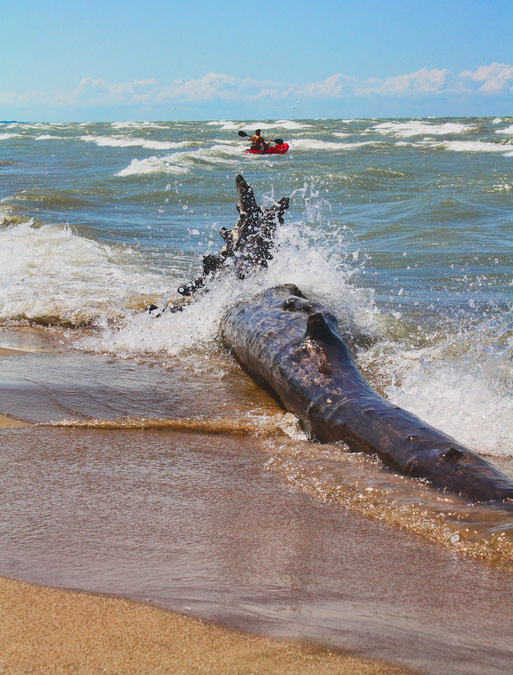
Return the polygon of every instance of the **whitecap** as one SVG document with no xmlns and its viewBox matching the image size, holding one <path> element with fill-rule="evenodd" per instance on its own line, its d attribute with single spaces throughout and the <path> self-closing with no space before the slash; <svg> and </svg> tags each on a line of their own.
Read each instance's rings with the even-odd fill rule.
<svg viewBox="0 0 513 675">
<path fill-rule="evenodd" d="M 127 248 L 109 246 L 77 235 L 70 228 L 54 225 L 34 227 L 33 220 L 0 230 L 0 317 L 6 319 L 22 317 L 35 320 L 50 317 L 62 321 L 77 323 L 97 319 L 103 315 L 118 314 L 134 299 L 146 294 L 162 297 L 169 290 L 164 277 L 147 271 L 136 253 Z"/>
<path fill-rule="evenodd" d="M 512 156 L 513 152 L 511 145 L 506 145 L 483 141 L 445 141 L 441 142 L 431 142 L 425 144 L 434 147 L 440 147 L 453 152 L 482 153 L 503 153 L 507 156 Z"/>
<path fill-rule="evenodd" d="M 503 129 L 496 130 L 496 132 L 494 132 L 498 134 L 513 135 L 513 125 Z"/>
<path fill-rule="evenodd" d="M 240 159 L 242 156 L 240 147 L 227 144 L 217 144 L 209 148 L 201 148 L 197 150 L 181 151 L 162 157 L 152 157 L 141 160 L 133 159 L 130 165 L 116 174 L 118 176 L 140 175 L 154 173 L 161 173 L 178 174 L 185 173 L 199 164 L 235 167 L 234 158 Z"/>
<path fill-rule="evenodd" d="M 253 132 L 257 129 L 261 129 L 262 131 L 266 131 L 276 129 L 283 129 L 287 131 L 292 131 L 306 129 L 310 129 L 312 125 L 289 120 L 279 120 L 271 122 L 257 122 L 245 123 L 242 125 L 231 122 L 224 122 L 221 128 L 223 130 L 241 130 Z"/>
<path fill-rule="evenodd" d="M 511 366 L 512 346 L 497 348 L 498 321 L 493 328 L 488 324 L 439 337 L 433 346 L 421 348 L 412 348 L 400 343 L 380 343 L 360 358 L 360 365 L 371 368 L 377 378 L 391 383 L 386 389 L 387 398 L 393 403 L 415 414 L 423 420 L 437 428 L 441 428 L 460 442 L 479 453 L 484 454 L 511 456 L 513 444 L 513 399 L 511 395 Z"/>
<path fill-rule="evenodd" d="M 157 123 L 147 121 L 143 122 L 128 121 L 126 122 L 112 122 L 111 126 L 116 129 L 125 129 L 123 128 L 132 129 L 164 129 L 169 128 L 166 126 L 157 124 Z"/>
<path fill-rule="evenodd" d="M 451 135 L 464 133 L 473 129 L 473 127 L 462 123 L 448 122 L 440 124 L 433 124 L 418 120 L 413 120 L 406 122 L 398 122 L 394 121 L 377 124 L 371 129 L 384 134 L 391 134 L 403 138 L 412 136 L 429 134 L 434 135 Z"/>
<path fill-rule="evenodd" d="M 191 145 L 191 143 L 186 141 L 182 142 L 155 141 L 142 138 L 129 138 L 122 136 L 94 136 L 83 136 L 79 138 L 86 142 L 93 142 L 100 147 L 142 147 L 147 149 L 160 150 L 167 150 L 181 148 Z"/>
<path fill-rule="evenodd" d="M 372 142 L 359 142 L 353 143 L 333 142 L 304 138 L 302 139 L 295 139 L 290 142 L 291 149 L 305 151 L 311 150 L 334 151 L 345 151 L 360 147 L 367 145 L 376 145 Z"/>
</svg>

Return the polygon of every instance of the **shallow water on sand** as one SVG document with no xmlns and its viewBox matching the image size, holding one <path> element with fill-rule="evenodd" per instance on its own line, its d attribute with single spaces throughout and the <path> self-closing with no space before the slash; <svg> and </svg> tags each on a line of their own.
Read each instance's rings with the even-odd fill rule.
<svg viewBox="0 0 513 675">
<path fill-rule="evenodd" d="M 39 425 L 1 431 L 0 574 L 28 581 L 127 596 L 230 626 L 268 635 L 310 640 L 414 667 L 425 673 L 508 673 L 511 661 L 513 575 L 450 550 L 449 542 L 441 546 L 436 532 L 437 518 L 453 537 L 446 509 L 478 519 L 498 517 L 496 507 L 474 507 L 389 472 L 365 457 L 346 454 L 341 447 L 307 444 L 294 421 L 269 393 L 237 367 L 227 369 L 220 352 L 220 370 L 169 360 L 165 368 L 159 363 L 68 352 L 46 332 L 44 341 L 27 331 L 19 337 L 29 352 L 2 355 L 1 410 Z M 420 529 L 409 527 L 416 502 Z M 204 401 L 191 412 L 192 401 L 200 402 L 199 388 L 204 387 Z M 420 535 L 430 528 L 434 531 L 433 542 Z M 76 426 L 46 426 L 49 420 Z M 16 332 L 2 343 L 16 343 Z"/>
<path fill-rule="evenodd" d="M 453 556 L 449 551 L 340 507 L 314 500 L 267 470 L 261 442 L 254 439 L 159 431 L 57 429 L 29 428 L 0 431 L 4 448 L 1 459 L 3 480 L 0 537 L 0 570 L 1 574 L 48 585 L 124 595 L 230 626 L 264 634 L 310 640 L 416 667 L 427 673 L 508 673 L 513 655 L 511 603 L 513 599 L 513 576 Z"/>
</svg>

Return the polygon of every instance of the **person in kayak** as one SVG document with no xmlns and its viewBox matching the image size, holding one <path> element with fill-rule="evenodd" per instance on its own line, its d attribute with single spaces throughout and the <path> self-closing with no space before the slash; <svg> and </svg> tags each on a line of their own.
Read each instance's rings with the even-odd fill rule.
<svg viewBox="0 0 513 675">
<path fill-rule="evenodd" d="M 254 135 L 249 138 L 251 145 L 250 150 L 256 150 L 264 152 L 269 146 L 272 141 L 266 142 L 261 136 L 261 130 L 257 129 Z"/>
</svg>

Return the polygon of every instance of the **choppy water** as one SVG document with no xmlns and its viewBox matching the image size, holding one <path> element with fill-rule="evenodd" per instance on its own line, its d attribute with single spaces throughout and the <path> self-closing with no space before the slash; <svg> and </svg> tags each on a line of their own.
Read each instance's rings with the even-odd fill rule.
<svg viewBox="0 0 513 675">
<path fill-rule="evenodd" d="M 188 362 L 193 372 L 230 378 L 238 367 L 218 341 L 218 323 L 225 310 L 237 301 L 278 283 L 293 283 L 336 314 L 342 327 L 370 338 L 356 356 L 371 384 L 390 399 L 512 472 L 513 460 L 513 118 L 459 118 L 451 119 L 260 121 L 265 137 L 283 137 L 291 146 L 287 156 L 247 157 L 237 130 L 253 131 L 256 125 L 224 121 L 90 124 L 0 124 L 0 317 L 4 327 L 42 324 L 79 352 L 102 353 L 168 368 Z M 340 503 L 473 556 L 511 568 L 513 548 L 513 517 L 506 507 L 467 506 L 463 500 L 436 492 L 417 482 L 394 476 L 366 458 L 347 456 L 341 448 L 309 445 L 291 425 L 283 438 L 268 438 L 268 467 L 316 499 Z M 265 207 L 281 196 L 292 197 L 285 225 L 278 231 L 276 250 L 268 269 L 242 282 L 226 277 L 212 284 L 210 292 L 180 314 L 164 314 L 157 322 L 143 311 L 146 304 L 177 301 L 176 287 L 198 275 L 202 254 L 220 249 L 219 227 L 231 227 L 236 221 L 234 175 L 240 172 L 254 187 L 258 203 Z M 128 415 L 167 419 L 169 411 L 134 404 L 116 411 Z M 178 417 L 193 417 L 195 400 L 205 416 L 203 393 L 190 385 L 188 416 L 181 408 Z M 100 410 L 83 412 L 91 417 L 117 417 L 106 405 Z M 229 406 L 233 426 L 244 425 L 241 410 Z M 65 419 L 71 415 L 50 410 L 43 421 Z M 273 413 L 254 395 L 255 412 Z"/>
</svg>

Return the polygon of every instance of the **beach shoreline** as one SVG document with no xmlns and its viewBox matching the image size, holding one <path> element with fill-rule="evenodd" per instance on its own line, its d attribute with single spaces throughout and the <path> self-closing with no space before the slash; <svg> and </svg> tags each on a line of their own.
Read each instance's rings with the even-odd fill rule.
<svg viewBox="0 0 513 675">
<path fill-rule="evenodd" d="M 181 382 L 175 369 L 148 368 L 143 364 L 66 350 L 49 331 L 8 329 L 2 334 L 3 392 L 6 396 L 0 419 L 4 448 L 3 556 L 0 583 L 0 673 L 184 673 L 368 674 L 435 673 L 447 666 L 447 673 L 508 673 L 508 597 L 512 596 L 509 576 L 462 557 L 454 558 L 444 549 L 334 504 L 327 505 L 295 488 L 276 470 L 268 471 L 268 455 L 259 437 L 157 430 L 102 429 L 90 414 L 109 415 L 110 384 L 115 381 L 120 414 L 126 415 L 132 398 L 154 410 L 154 387 L 170 401 Z M 231 391 L 245 394 L 241 405 L 278 414 L 277 404 L 263 393 L 257 400 L 256 385 L 229 371 L 224 390 L 215 389 L 217 400 L 205 398 L 203 410 L 214 421 L 220 414 L 234 417 Z M 92 428 L 58 428 L 52 424 L 70 416 L 92 422 Z M 301 446 L 306 471 L 315 474 L 315 446 Z M 358 480 L 374 480 L 366 463 Z M 185 394 L 181 388 L 177 411 L 189 412 L 181 402 Z M 497 662 L 492 670 L 482 670 L 491 658 Z M 196 375 L 202 386 L 210 373 Z M 463 635 L 473 637 L 463 650 Z M 439 626 L 452 625 L 448 636 Z M 344 462 L 342 471 L 349 472 L 352 464 Z M 291 458 L 284 450 L 283 463 Z"/>
<path fill-rule="evenodd" d="M 81 674 L 102 673 L 168 673 L 188 675 L 207 672 L 213 674 L 236 673 L 299 675 L 308 673 L 342 675 L 406 675 L 412 671 L 384 662 L 361 658 L 322 647 L 241 633 L 132 600 L 80 591 L 52 588 L 0 576 L 0 672 L 19 675 L 27 673 Z M 0 413 L 0 429 L 32 426 L 27 422 Z M 0 356 L 25 354 L 24 349 L 14 348 L 0 348 Z"/>
<path fill-rule="evenodd" d="M 176 675 L 240 673 L 290 675 L 314 674 L 367 675 L 406 675 L 412 671 L 388 663 L 360 658 L 326 648 L 245 634 L 130 600 L 76 591 L 55 589 L 0 577 L 0 672 L 7 674 L 38 673 L 73 674 L 110 673 L 172 673 Z"/>
</svg>

